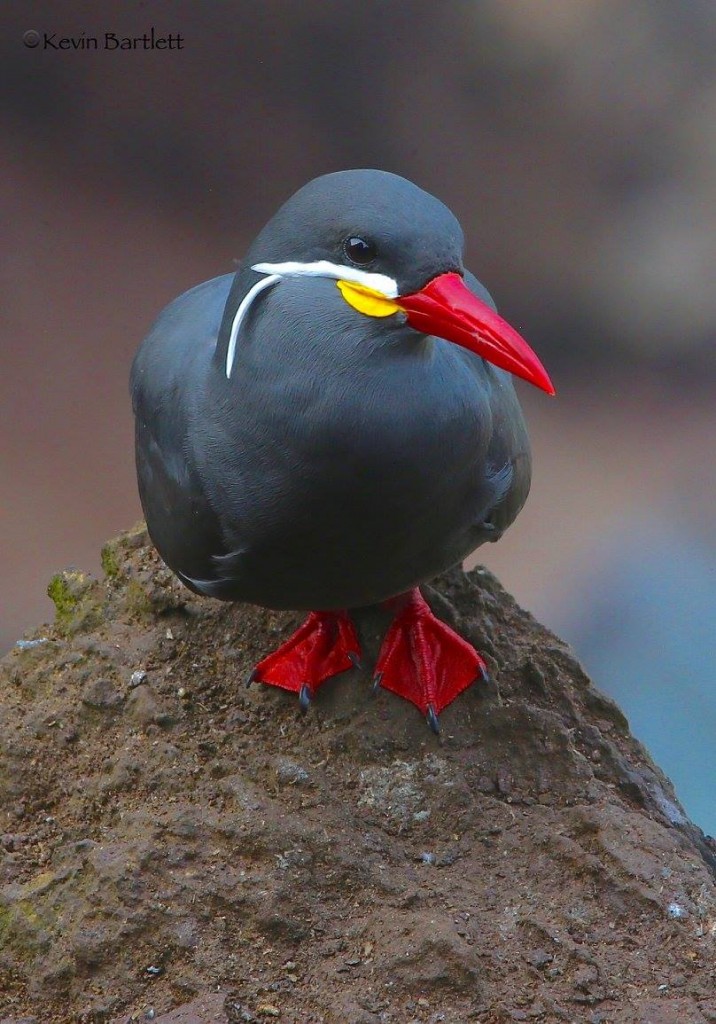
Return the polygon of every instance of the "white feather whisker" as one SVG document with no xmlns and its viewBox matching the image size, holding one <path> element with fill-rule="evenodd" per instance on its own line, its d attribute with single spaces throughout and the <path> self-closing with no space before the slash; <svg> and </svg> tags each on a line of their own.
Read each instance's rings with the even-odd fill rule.
<svg viewBox="0 0 716 1024">
<path fill-rule="evenodd" d="M 380 293 L 390 300 L 398 296 L 397 281 L 385 275 L 364 271 L 354 267 L 345 266 L 322 260 L 308 263 L 293 261 L 278 263 L 257 263 L 250 268 L 255 272 L 268 275 L 252 286 L 239 304 L 232 324 L 226 356 L 226 377 L 230 378 L 234 360 L 240 327 L 253 301 L 260 292 L 278 282 L 285 277 L 320 277 L 351 282 Z"/>
<path fill-rule="evenodd" d="M 281 280 L 281 275 L 275 274 L 257 281 L 247 293 L 242 300 L 236 312 L 232 326 L 227 350 L 226 363 L 226 377 L 229 379 L 234 360 L 239 330 L 249 308 L 255 298 L 260 292 Z"/>
</svg>

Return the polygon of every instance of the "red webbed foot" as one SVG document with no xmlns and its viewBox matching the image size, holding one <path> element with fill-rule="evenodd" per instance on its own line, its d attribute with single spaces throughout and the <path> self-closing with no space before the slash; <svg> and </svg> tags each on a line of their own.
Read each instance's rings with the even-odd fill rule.
<svg viewBox="0 0 716 1024">
<path fill-rule="evenodd" d="M 384 639 L 376 666 L 374 684 L 391 691 L 414 703 L 426 717 L 431 728 L 436 734 L 439 730 L 438 714 L 478 678 L 488 679 L 487 666 L 475 649 L 443 622 L 435 617 L 417 587 L 407 594 L 388 603 L 393 606 L 397 604 L 399 609 Z"/>
<path fill-rule="evenodd" d="M 319 686 L 328 678 L 360 664 L 360 644 L 356 630 L 347 612 L 343 611 L 315 611 L 310 613 L 304 623 L 277 649 L 259 662 L 249 678 L 249 683 L 255 680 L 298 693 L 301 707 L 306 709 Z"/>
</svg>

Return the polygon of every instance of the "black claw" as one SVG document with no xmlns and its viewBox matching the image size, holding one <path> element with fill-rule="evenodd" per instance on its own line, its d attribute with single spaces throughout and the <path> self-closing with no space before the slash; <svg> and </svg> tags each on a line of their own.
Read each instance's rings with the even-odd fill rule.
<svg viewBox="0 0 716 1024">
<path fill-rule="evenodd" d="M 440 730 L 439 719 L 434 706 L 430 703 L 426 715 L 426 720 L 431 730 L 437 735 L 439 734 Z"/>
<path fill-rule="evenodd" d="M 302 711 L 306 712 L 310 706 L 313 695 L 313 692 L 311 688 L 308 684 L 303 684 L 299 693 L 299 704 Z"/>
<path fill-rule="evenodd" d="M 372 686 L 372 693 L 374 697 L 376 695 L 380 687 L 383 675 L 383 672 L 379 672 L 373 677 Z"/>
<path fill-rule="evenodd" d="M 247 677 L 245 685 L 248 689 L 254 681 L 255 682 L 258 678 L 258 671 L 255 667 Z"/>
<path fill-rule="evenodd" d="M 362 670 L 363 666 L 361 659 L 357 652 L 349 652 L 348 657 L 355 669 Z"/>
</svg>

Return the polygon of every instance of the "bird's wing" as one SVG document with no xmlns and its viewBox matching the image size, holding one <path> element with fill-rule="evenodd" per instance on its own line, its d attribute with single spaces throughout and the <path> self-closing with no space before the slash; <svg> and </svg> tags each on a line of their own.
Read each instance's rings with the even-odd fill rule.
<svg viewBox="0 0 716 1024">
<path fill-rule="evenodd" d="M 202 389 L 209 369 L 224 308 L 233 275 L 227 275 L 204 283 L 179 297 L 163 311 L 136 355 L 131 372 L 130 387 L 135 417 L 136 460 L 140 495 L 152 540 L 165 561 L 192 587 L 193 580 L 212 576 L 212 555 L 224 551 L 217 519 L 207 500 L 187 442 L 198 392 Z"/>
<path fill-rule="evenodd" d="M 207 565 L 207 569 L 213 575 L 200 578 L 188 576 L 184 573 L 178 573 L 183 582 L 191 589 L 203 595 L 221 600 L 237 600 L 237 581 L 241 580 L 245 571 L 244 564 L 246 553 L 242 548 L 225 554 L 213 555 Z"/>
<path fill-rule="evenodd" d="M 482 376 L 489 389 L 489 402 L 492 426 L 492 431 L 487 453 L 486 476 L 489 496 L 485 505 L 476 511 L 475 526 L 483 541 L 496 541 L 514 520 L 523 506 L 529 492 L 531 479 L 531 454 L 529 440 L 520 405 L 515 392 L 512 375 L 465 351 L 465 356 L 482 364 Z M 496 306 L 489 292 L 470 272 L 465 272 L 465 283 L 480 299 L 496 310 Z"/>
</svg>

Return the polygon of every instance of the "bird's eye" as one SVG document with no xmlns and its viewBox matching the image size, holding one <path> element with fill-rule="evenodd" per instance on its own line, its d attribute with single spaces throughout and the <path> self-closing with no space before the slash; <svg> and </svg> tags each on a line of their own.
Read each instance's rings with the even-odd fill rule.
<svg viewBox="0 0 716 1024">
<path fill-rule="evenodd" d="M 344 242 L 344 252 L 348 259 L 353 263 L 359 266 L 365 266 L 372 262 L 376 257 L 376 248 L 374 244 L 360 237 L 355 236 L 351 236 Z"/>
</svg>

